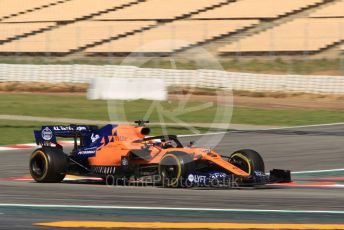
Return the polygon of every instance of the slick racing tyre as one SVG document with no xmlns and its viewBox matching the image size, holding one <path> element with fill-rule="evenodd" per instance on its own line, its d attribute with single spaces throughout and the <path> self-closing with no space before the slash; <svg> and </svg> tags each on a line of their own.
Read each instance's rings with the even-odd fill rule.
<svg viewBox="0 0 344 230">
<path fill-rule="evenodd" d="M 31 177 L 37 182 L 44 183 L 57 183 L 62 181 L 65 177 L 68 165 L 68 158 L 61 149 L 50 147 L 44 147 L 34 151 L 31 156 L 29 165 Z"/>
<path fill-rule="evenodd" d="M 261 157 L 259 153 L 253 150 L 247 149 L 243 149 L 245 150 L 240 150 L 233 153 L 230 157 L 229 162 L 234 165 L 238 167 L 249 174 L 254 177 L 254 175 L 255 177 L 257 172 L 262 173 L 264 173 L 265 169 L 263 158 Z"/>
<path fill-rule="evenodd" d="M 194 162 L 192 156 L 191 156 L 183 152 L 175 151 L 173 152 L 169 152 L 162 157 L 159 164 L 159 173 L 163 187 L 185 187 L 184 182 L 186 182 L 186 178 L 188 174 L 194 170 Z"/>
</svg>

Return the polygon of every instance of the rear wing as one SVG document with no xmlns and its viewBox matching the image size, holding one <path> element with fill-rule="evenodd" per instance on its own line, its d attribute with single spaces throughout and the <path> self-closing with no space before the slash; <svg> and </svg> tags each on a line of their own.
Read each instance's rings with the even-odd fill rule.
<svg viewBox="0 0 344 230">
<path fill-rule="evenodd" d="M 81 138 L 86 136 L 90 136 L 90 135 L 98 130 L 98 126 L 82 125 L 76 125 L 70 124 L 72 125 L 62 125 L 46 126 L 42 126 L 41 130 L 34 130 L 35 139 L 37 145 L 49 145 L 52 143 L 57 145 L 57 137 L 68 138 L 72 138 L 76 141 L 77 138 Z"/>
</svg>

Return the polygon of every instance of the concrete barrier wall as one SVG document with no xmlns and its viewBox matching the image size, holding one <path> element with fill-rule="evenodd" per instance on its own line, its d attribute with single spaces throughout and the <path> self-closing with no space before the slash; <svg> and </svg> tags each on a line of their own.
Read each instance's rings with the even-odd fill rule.
<svg viewBox="0 0 344 230">
<path fill-rule="evenodd" d="M 328 94 L 344 94 L 344 76 L 314 76 L 292 75 L 281 75 L 259 74 L 240 73 L 211 70 L 186 70 L 164 69 L 141 68 L 130 66 L 108 65 L 36 65 L 0 64 L 0 82 L 11 82 L 15 81 L 26 82 L 39 82 L 58 83 L 62 82 L 73 83 L 90 83 L 93 78 L 100 77 L 137 78 L 150 78 L 163 79 L 168 86 L 179 86 L 209 88 L 218 88 L 239 90 L 263 92 L 298 92 Z"/>
</svg>

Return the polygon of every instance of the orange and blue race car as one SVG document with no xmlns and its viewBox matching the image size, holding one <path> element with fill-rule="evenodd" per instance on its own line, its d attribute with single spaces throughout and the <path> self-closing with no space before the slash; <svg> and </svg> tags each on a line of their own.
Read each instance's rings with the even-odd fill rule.
<svg viewBox="0 0 344 230">
<path fill-rule="evenodd" d="M 290 170 L 272 169 L 269 174 L 265 173 L 264 162 L 260 154 L 253 150 L 247 149 L 237 151 L 229 156 L 223 156 L 209 148 L 199 148 L 192 145 L 184 146 L 175 135 L 149 136 L 151 130 L 146 125 L 147 121 L 136 121 L 136 125 L 122 125 L 108 124 L 101 128 L 89 125 L 68 125 L 42 126 L 41 130 L 34 131 L 36 143 L 41 146 L 32 153 L 29 164 L 31 176 L 35 181 L 43 183 L 54 183 L 61 182 L 67 174 L 102 178 L 108 183 L 116 184 L 123 183 L 130 183 L 134 181 L 143 181 L 166 187 L 183 187 L 204 186 L 215 187 L 252 186 L 291 181 Z M 73 138 L 75 147 L 67 154 L 57 140 L 57 138 Z"/>
</svg>

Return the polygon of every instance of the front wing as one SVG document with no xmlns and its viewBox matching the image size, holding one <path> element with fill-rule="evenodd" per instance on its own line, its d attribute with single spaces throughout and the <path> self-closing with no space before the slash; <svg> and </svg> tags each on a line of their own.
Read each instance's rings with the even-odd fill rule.
<svg viewBox="0 0 344 230">
<path fill-rule="evenodd" d="M 188 174 L 186 178 L 183 179 L 183 182 L 186 187 L 191 187 L 195 186 L 200 187 L 235 187 L 252 186 L 256 186 L 274 183 L 286 183 L 291 182 L 291 174 L 289 170 L 274 169 L 268 174 L 261 172 L 255 171 L 252 176 L 246 177 L 242 177 L 231 174 L 221 172 L 217 172 L 197 173 L 198 172 Z"/>
</svg>

